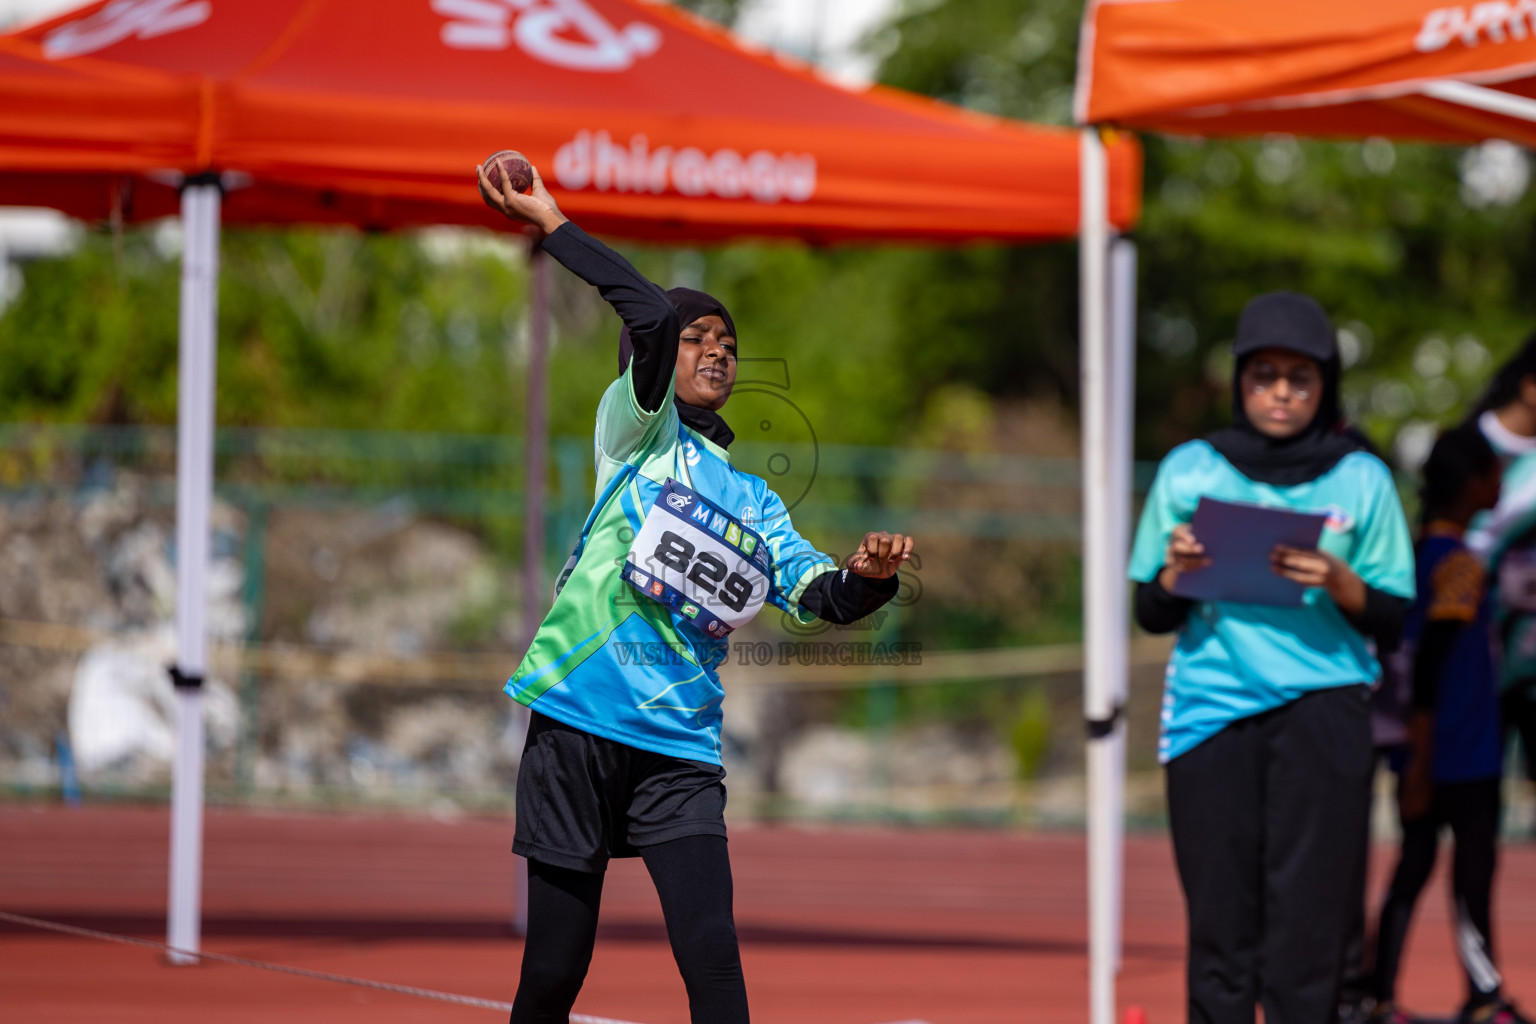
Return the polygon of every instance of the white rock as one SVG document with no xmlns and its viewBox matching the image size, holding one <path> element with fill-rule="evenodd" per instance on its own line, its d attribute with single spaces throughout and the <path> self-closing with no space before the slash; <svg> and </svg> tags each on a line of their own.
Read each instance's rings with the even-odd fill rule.
<svg viewBox="0 0 1536 1024">
<path fill-rule="evenodd" d="M 108 771 L 120 771 L 142 777 L 162 774 L 174 755 L 175 693 L 166 668 L 175 658 L 175 644 L 171 631 L 167 628 L 151 633 L 99 643 L 84 653 L 76 669 L 68 707 L 69 736 L 81 776 Z M 232 690 L 220 680 L 209 679 L 203 689 L 209 744 L 216 749 L 230 747 L 238 733 L 238 705 Z"/>
</svg>

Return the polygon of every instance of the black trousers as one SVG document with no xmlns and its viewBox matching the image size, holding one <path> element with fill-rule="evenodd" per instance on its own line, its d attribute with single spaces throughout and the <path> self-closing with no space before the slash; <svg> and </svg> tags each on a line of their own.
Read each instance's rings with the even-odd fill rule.
<svg viewBox="0 0 1536 1024">
<path fill-rule="evenodd" d="M 658 891 L 671 947 L 687 990 L 692 1024 L 748 1024 L 747 1000 L 732 910 L 733 888 L 725 837 L 714 835 L 694 835 L 640 848 L 640 853 Z M 511 1024 L 566 1024 L 592 959 L 604 875 L 529 861 L 528 927 L 519 983 L 510 1018 Z"/>
<path fill-rule="evenodd" d="M 1317 691 L 1271 711 L 1235 722 L 1166 766 L 1170 823 L 1178 869 L 1186 898 L 1189 930 L 1188 1019 L 1193 1024 L 1252 1024 L 1261 1004 L 1268 1024 L 1332 1024 L 1336 1013 L 1345 945 L 1359 897 L 1369 803 L 1372 756 L 1366 685 Z"/>
<path fill-rule="evenodd" d="M 1375 993 L 1378 1000 L 1390 1001 L 1395 998 L 1395 985 L 1415 904 L 1435 865 L 1442 826 L 1450 826 L 1454 839 L 1452 890 L 1456 944 L 1466 980 L 1469 1005 L 1476 1006 L 1498 1000 L 1501 980 L 1494 961 L 1490 911 L 1492 886 L 1495 872 L 1501 804 L 1500 779 L 1436 784 L 1430 811 L 1414 821 L 1404 822 L 1401 854 L 1381 912 L 1375 974 Z"/>
</svg>

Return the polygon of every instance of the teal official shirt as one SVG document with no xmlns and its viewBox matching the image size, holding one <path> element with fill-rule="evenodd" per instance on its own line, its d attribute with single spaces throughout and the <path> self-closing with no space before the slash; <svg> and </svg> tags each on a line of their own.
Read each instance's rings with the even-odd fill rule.
<svg viewBox="0 0 1536 1024">
<path fill-rule="evenodd" d="M 1300 607 L 1278 607 L 1230 602 L 1196 602 L 1179 634 L 1166 673 L 1158 757 L 1164 763 L 1183 754 L 1234 721 L 1273 709 L 1314 690 L 1374 682 L 1380 669 L 1371 648 L 1322 588 L 1311 588 Z M 1378 458 L 1361 450 L 1348 454 L 1323 476 L 1284 488 L 1249 480 L 1203 439 L 1178 446 L 1161 462 L 1139 522 L 1130 564 L 1130 577 L 1137 582 L 1152 582 L 1164 564 L 1167 542 L 1176 525 L 1190 522 L 1201 496 L 1329 515 L 1318 547 L 1343 559 L 1369 586 L 1409 600 L 1415 595 L 1415 566 L 1412 542 L 1390 471 Z"/>
</svg>

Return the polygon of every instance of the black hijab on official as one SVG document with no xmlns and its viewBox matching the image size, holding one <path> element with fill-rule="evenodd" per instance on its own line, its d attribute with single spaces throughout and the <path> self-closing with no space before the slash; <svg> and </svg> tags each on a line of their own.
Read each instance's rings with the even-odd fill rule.
<svg viewBox="0 0 1536 1024">
<path fill-rule="evenodd" d="M 679 287 L 667 290 L 667 294 L 678 314 L 680 331 L 702 317 L 712 315 L 719 316 L 725 324 L 725 334 L 734 339 L 738 338 L 733 319 L 720 301 L 706 293 L 694 289 Z M 674 404 L 681 422 L 723 448 L 728 448 L 734 439 L 734 433 L 717 411 L 687 404 L 674 396 Z M 619 347 L 619 373 L 623 373 L 631 360 L 633 349 L 627 330 L 622 330 Z"/>
<path fill-rule="evenodd" d="M 1232 427 L 1210 434 L 1206 440 L 1247 478 L 1276 486 L 1294 486 L 1322 476 L 1351 451 L 1370 449 L 1360 434 L 1343 423 L 1339 400 L 1340 361 L 1335 333 L 1327 315 L 1316 301 L 1305 295 L 1284 291 L 1260 295 L 1249 302 L 1241 315 L 1234 347 Z M 1305 429 L 1290 438 L 1270 438 L 1249 421 L 1244 409 L 1241 379 L 1244 367 L 1255 352 L 1272 347 L 1300 354 L 1316 362 L 1321 372 L 1323 389 L 1317 413 Z"/>
</svg>

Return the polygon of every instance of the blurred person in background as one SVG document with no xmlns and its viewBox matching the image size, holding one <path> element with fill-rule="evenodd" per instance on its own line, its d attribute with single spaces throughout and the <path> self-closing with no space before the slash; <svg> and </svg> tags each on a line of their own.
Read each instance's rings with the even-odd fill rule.
<svg viewBox="0 0 1536 1024">
<path fill-rule="evenodd" d="M 1492 598 L 1484 565 L 1465 544 L 1464 535 L 1474 516 L 1498 503 L 1503 466 L 1477 426 L 1465 424 L 1440 436 L 1422 470 L 1421 533 L 1415 552 L 1417 596 L 1404 624 L 1404 650 L 1412 664 L 1412 692 L 1407 744 L 1391 758 L 1399 777 L 1399 808 L 1402 826 L 1401 854 L 1381 911 L 1377 935 L 1372 1020 L 1387 1024 L 1408 1024 L 1413 1019 L 1396 1004 L 1396 983 L 1415 904 L 1435 865 L 1441 830 L 1448 826 L 1454 837 L 1452 885 L 1456 946 L 1466 978 L 1467 997 L 1457 1019 L 1463 1024 L 1529 1024 L 1501 994 L 1501 978 L 1494 959 L 1490 906 L 1499 826 L 1503 744 L 1499 718 Z"/>
<path fill-rule="evenodd" d="M 1258 296 L 1243 310 L 1234 344 L 1232 427 L 1173 449 L 1160 465 L 1139 524 L 1131 564 L 1138 622 L 1151 633 L 1179 633 L 1166 675 L 1159 755 L 1165 765 L 1171 832 L 1188 915 L 1188 1020 L 1205 1024 L 1252 1024 L 1260 1005 L 1269 1024 L 1327 1024 L 1337 1015 L 1345 943 L 1359 905 L 1372 767 L 1368 695 L 1379 670 L 1367 637 L 1395 640 L 1413 593 L 1413 556 L 1407 525 L 1389 469 L 1344 428 L 1339 406 L 1340 364 L 1334 330 L 1322 308 L 1308 296 L 1282 292 Z M 1174 594 L 1179 575 L 1209 564 L 1189 522 L 1202 496 L 1328 514 L 1318 551 L 1277 546 L 1270 554 L 1272 571 L 1307 587 L 1301 606 L 1287 607 L 1185 599 Z"/>
<path fill-rule="evenodd" d="M 1390 637 L 1369 637 L 1381 670 L 1371 693 L 1371 737 L 1374 756 L 1371 773 L 1373 780 L 1378 767 L 1385 763 L 1388 753 L 1407 742 L 1406 721 L 1411 687 L 1410 670 L 1402 670 L 1401 645 Z M 1363 1024 L 1374 1004 L 1373 987 L 1374 975 L 1368 958 L 1371 939 L 1367 932 L 1367 878 L 1369 869 L 1371 817 L 1369 812 L 1363 822 L 1366 856 L 1361 862 L 1356 889 L 1359 897 L 1352 904 L 1353 915 L 1345 950 L 1338 1020 L 1339 1024 Z M 1380 457 L 1381 453 L 1370 439 L 1354 424 L 1343 427 L 1344 434 L 1354 440 L 1362 451 Z"/>
<path fill-rule="evenodd" d="M 1497 586 L 1497 613 L 1502 654 L 1501 679 L 1502 685 L 1501 712 L 1506 734 L 1518 734 L 1527 778 L 1536 782 L 1536 334 L 1529 336 L 1520 350 L 1497 370 L 1474 415 L 1474 422 L 1504 465 L 1502 494 L 1495 508 L 1474 520 L 1465 540 L 1469 548 L 1486 559 Z"/>
</svg>

